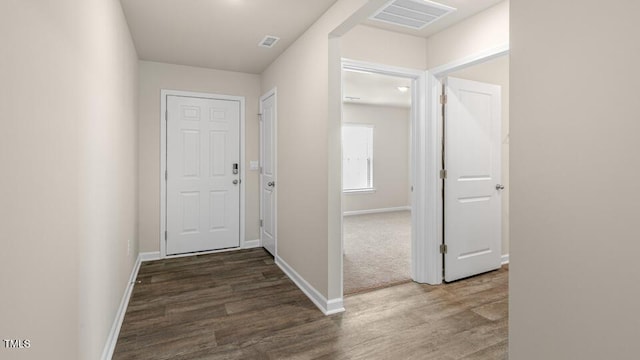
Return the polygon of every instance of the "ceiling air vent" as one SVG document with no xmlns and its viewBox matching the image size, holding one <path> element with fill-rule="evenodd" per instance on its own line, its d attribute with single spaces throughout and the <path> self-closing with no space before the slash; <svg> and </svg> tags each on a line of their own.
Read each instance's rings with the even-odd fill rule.
<svg viewBox="0 0 640 360">
<path fill-rule="evenodd" d="M 262 47 L 270 48 L 274 46 L 275 44 L 280 38 L 275 36 L 268 35 L 263 38 L 258 45 Z"/>
<path fill-rule="evenodd" d="M 370 19 L 419 30 L 441 18 L 456 10 L 455 8 L 429 1 L 423 0 L 393 0 L 376 12 Z"/>
</svg>

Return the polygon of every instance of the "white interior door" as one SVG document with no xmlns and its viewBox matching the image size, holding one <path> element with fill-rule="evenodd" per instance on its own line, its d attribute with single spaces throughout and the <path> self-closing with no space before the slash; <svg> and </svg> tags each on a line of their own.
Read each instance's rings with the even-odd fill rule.
<svg viewBox="0 0 640 360">
<path fill-rule="evenodd" d="M 260 106 L 261 110 L 260 132 L 261 136 L 260 147 L 261 164 L 260 187 L 261 211 L 261 222 L 260 235 L 262 246 L 275 257 L 276 253 L 276 201 L 275 164 L 276 98 L 275 92 L 270 92 L 261 98 Z"/>
<path fill-rule="evenodd" d="M 445 183 L 444 218 L 444 237 L 447 248 L 444 259 L 445 265 L 445 281 L 451 281 L 499 268 L 501 264 L 501 146 L 500 142 L 501 130 L 501 86 L 454 78 L 448 78 L 446 88 L 447 99 L 445 109 L 445 164 L 447 172 Z"/>
<path fill-rule="evenodd" d="M 210 99 L 180 96 L 167 96 L 167 251 L 168 255 L 236 247 L 240 246 L 240 105 L 240 101 Z"/>
</svg>

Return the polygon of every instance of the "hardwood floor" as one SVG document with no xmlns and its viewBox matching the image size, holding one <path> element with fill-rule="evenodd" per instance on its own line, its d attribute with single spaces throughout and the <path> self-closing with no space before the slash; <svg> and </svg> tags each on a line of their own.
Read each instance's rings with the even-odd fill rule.
<svg viewBox="0 0 640 360">
<path fill-rule="evenodd" d="M 455 359 L 507 359 L 508 289 L 508 267 L 489 273 L 450 284 L 435 286 L 408 283 L 344 298 L 347 312 L 329 317 L 323 315 L 274 263 L 272 258 L 262 248 L 149 262 L 142 264 L 123 323 L 113 359 L 420 359 L 450 360 Z"/>
</svg>

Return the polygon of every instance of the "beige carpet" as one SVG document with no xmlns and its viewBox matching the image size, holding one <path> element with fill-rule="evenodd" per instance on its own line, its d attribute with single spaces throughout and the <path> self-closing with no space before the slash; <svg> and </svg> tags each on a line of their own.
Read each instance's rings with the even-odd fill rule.
<svg viewBox="0 0 640 360">
<path fill-rule="evenodd" d="M 410 211 L 399 211 L 397 212 L 349 216 L 344 217 L 344 291 L 345 295 L 353 294 L 388 286 L 410 280 L 411 234 L 411 216 Z"/>
</svg>

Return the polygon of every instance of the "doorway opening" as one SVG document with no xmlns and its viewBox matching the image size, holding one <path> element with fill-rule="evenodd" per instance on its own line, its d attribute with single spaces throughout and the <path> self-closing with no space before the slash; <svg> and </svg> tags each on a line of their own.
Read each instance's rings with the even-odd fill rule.
<svg viewBox="0 0 640 360">
<path fill-rule="evenodd" d="M 416 139 L 423 115 L 424 97 L 424 71 L 408 69 L 342 59 L 343 100 L 342 105 L 342 206 L 343 214 L 342 221 L 343 277 L 344 295 L 355 294 L 393 285 L 419 278 L 419 258 L 417 250 L 420 224 L 419 210 L 416 206 L 417 194 L 422 188 L 417 181 L 416 148 L 421 139 Z"/>
<path fill-rule="evenodd" d="M 411 138 L 410 134 L 411 116 L 411 79 L 396 76 L 351 70 L 343 70 L 342 166 L 343 184 L 344 294 L 350 295 L 411 281 L 411 237 L 410 158 Z"/>
</svg>

